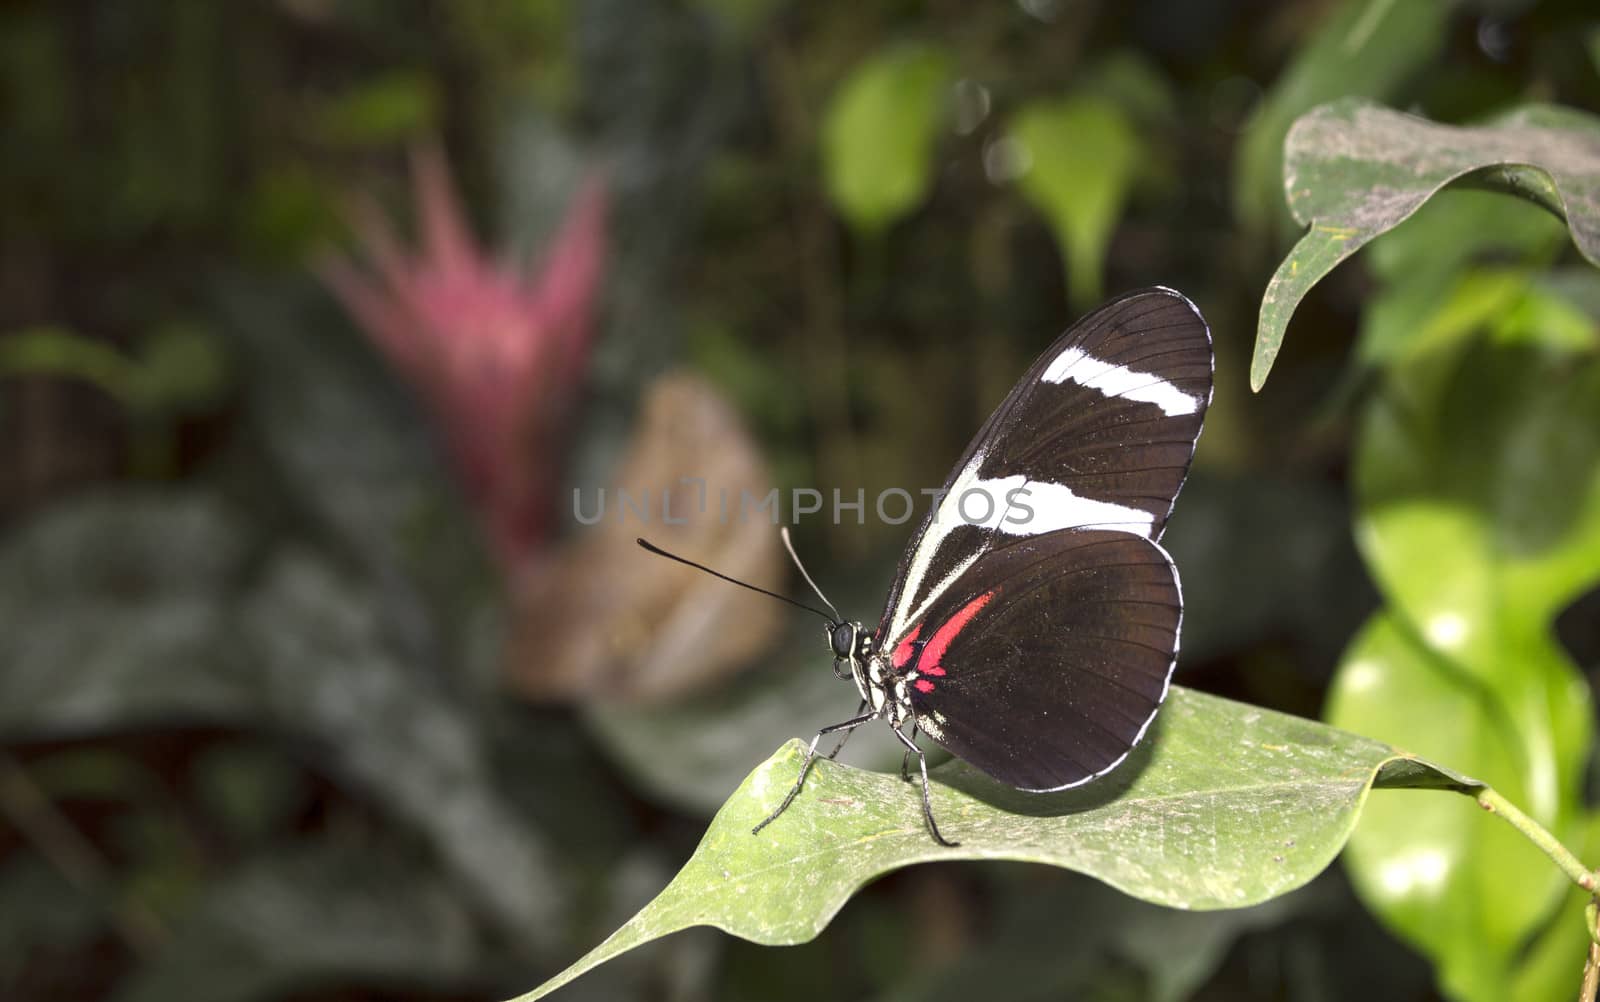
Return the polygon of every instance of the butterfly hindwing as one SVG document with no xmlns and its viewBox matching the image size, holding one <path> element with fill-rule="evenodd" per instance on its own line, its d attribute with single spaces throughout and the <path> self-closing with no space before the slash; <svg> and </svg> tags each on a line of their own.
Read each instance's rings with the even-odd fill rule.
<svg viewBox="0 0 1600 1002">
<path fill-rule="evenodd" d="M 1116 299 L 1078 321 L 1045 351 L 983 426 L 945 484 L 945 494 L 924 520 L 903 557 L 878 635 L 885 643 L 898 643 L 915 619 L 988 550 L 1017 539 L 1073 528 L 1115 529 L 1158 540 L 1187 471 L 1212 388 L 1212 351 L 1209 332 L 1195 305 L 1171 289 L 1149 289 Z"/>
<path fill-rule="evenodd" d="M 987 552 L 930 606 L 890 653 L 920 727 L 947 749 L 1003 782 L 1028 790 L 1055 790 L 1082 783 L 1113 768 L 1140 739 L 1163 700 L 1176 656 L 1182 609 L 1176 570 L 1160 545 L 1140 535 L 1112 530 L 1068 530 L 1019 539 Z"/>
</svg>

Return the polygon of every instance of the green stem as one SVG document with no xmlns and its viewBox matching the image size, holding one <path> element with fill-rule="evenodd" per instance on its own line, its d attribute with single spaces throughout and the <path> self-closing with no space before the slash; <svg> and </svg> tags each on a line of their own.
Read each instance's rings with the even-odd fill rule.
<svg viewBox="0 0 1600 1002">
<path fill-rule="evenodd" d="M 1475 801 L 1485 810 L 1503 818 L 1539 848 L 1581 889 L 1591 894 L 1591 901 L 1585 912 L 1585 921 L 1590 938 L 1579 993 L 1579 1002 L 1595 1002 L 1596 994 L 1600 989 L 1600 929 L 1597 925 L 1597 918 L 1600 914 L 1600 898 L 1593 897 L 1600 882 L 1600 874 L 1588 868 L 1551 833 L 1492 788 L 1482 786 L 1473 794 Z"/>
<path fill-rule="evenodd" d="M 1476 792 L 1475 799 L 1482 808 L 1503 818 L 1551 858 L 1566 875 L 1580 888 L 1592 894 L 1600 884 L 1595 873 L 1584 865 L 1573 852 L 1561 843 L 1556 837 L 1492 788 L 1484 787 Z"/>
</svg>

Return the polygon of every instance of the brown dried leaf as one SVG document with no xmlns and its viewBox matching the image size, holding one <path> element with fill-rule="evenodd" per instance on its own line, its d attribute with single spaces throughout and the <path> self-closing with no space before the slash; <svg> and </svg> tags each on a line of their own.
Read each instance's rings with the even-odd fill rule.
<svg viewBox="0 0 1600 1002">
<path fill-rule="evenodd" d="M 665 700 L 732 672 L 760 653 L 775 635 L 781 610 L 775 603 L 677 563 L 649 555 L 635 544 L 639 535 L 739 579 L 774 590 L 782 586 L 780 542 L 771 512 L 741 511 L 741 490 L 757 503 L 774 487 L 762 457 L 731 406 L 703 380 L 683 372 L 660 377 L 650 388 L 638 430 L 605 494 L 604 515 L 597 524 L 586 526 L 518 583 L 507 673 L 513 687 L 532 700 Z M 635 502 L 647 498 L 646 518 L 619 503 L 619 488 Z M 592 517 L 599 501 L 587 490 L 582 501 L 585 517 Z M 671 524 L 663 518 L 664 496 L 670 496 Z M 693 479 L 704 478 L 704 505 Z"/>
</svg>

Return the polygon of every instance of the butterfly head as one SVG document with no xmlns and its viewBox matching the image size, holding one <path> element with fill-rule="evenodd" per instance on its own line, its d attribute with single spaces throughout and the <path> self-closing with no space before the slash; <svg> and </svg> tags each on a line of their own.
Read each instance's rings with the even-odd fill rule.
<svg viewBox="0 0 1600 1002">
<path fill-rule="evenodd" d="M 843 679 L 848 679 L 849 675 L 839 669 L 842 664 L 856 664 L 861 659 L 867 657 L 867 646 L 873 640 L 859 623 L 838 622 L 827 624 L 827 642 L 834 650 L 834 674 Z"/>
<path fill-rule="evenodd" d="M 836 677 L 842 680 L 853 680 L 865 694 L 866 686 L 864 671 L 871 649 L 872 637 L 859 622 L 840 621 L 828 624 L 829 639 L 834 659 L 833 670 Z"/>
<path fill-rule="evenodd" d="M 847 622 L 829 623 L 830 644 L 836 661 L 850 660 L 857 655 L 858 637 L 861 632 L 861 624 Z"/>
</svg>

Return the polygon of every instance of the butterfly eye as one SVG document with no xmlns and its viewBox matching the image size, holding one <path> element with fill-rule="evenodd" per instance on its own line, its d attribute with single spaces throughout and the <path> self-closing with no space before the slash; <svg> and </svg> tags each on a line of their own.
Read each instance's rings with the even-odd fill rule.
<svg viewBox="0 0 1600 1002">
<path fill-rule="evenodd" d="M 850 623 L 841 623 L 834 627 L 831 636 L 831 644 L 834 655 L 839 659 L 849 659 L 855 654 L 857 647 L 856 639 L 857 633 L 857 625 Z"/>
</svg>

